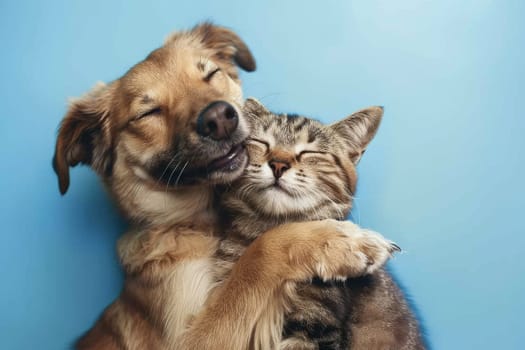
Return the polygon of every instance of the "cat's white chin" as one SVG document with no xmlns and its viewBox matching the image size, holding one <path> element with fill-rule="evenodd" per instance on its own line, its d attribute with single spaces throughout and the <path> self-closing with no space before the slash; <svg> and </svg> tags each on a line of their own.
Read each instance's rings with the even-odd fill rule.
<svg viewBox="0 0 525 350">
<path fill-rule="evenodd" d="M 308 195 L 295 196 L 282 187 L 273 186 L 268 188 L 264 191 L 262 200 L 258 201 L 258 204 L 263 211 L 269 214 L 276 214 L 281 215 L 292 214 L 304 211 L 308 211 L 313 209 L 317 203 L 315 199 Z"/>
</svg>

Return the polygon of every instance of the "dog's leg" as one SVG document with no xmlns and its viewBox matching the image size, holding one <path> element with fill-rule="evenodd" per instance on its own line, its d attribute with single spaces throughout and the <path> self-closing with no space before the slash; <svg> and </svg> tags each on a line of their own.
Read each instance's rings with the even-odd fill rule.
<svg viewBox="0 0 525 350">
<path fill-rule="evenodd" d="M 383 265 L 398 247 L 376 233 L 362 229 L 353 223 L 329 220 L 286 224 L 270 230 L 253 242 L 235 265 L 229 278 L 212 295 L 202 312 L 197 315 L 188 331 L 184 334 L 178 345 L 177 349 L 244 349 L 248 348 L 253 332 L 262 313 L 267 312 L 269 307 L 277 307 L 283 303 L 275 302 L 275 298 L 282 298 L 283 287 L 289 282 L 305 281 L 317 276 L 327 280 L 360 276 L 373 271 Z M 260 344 L 261 348 L 272 348 L 276 343 Z"/>
</svg>

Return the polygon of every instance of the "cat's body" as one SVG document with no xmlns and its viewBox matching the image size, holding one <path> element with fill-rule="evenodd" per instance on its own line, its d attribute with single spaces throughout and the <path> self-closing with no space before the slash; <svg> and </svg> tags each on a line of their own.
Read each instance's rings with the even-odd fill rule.
<svg viewBox="0 0 525 350">
<path fill-rule="evenodd" d="M 251 242 L 267 230 L 287 222 L 296 222 L 329 218 L 343 220 L 349 213 L 357 179 L 355 165 L 375 133 L 382 115 L 382 108 L 374 107 L 363 110 L 332 126 L 324 126 L 317 121 L 301 117 L 284 115 L 274 115 L 253 99 L 246 103 L 247 114 L 251 115 L 252 137 L 248 145 L 250 161 L 244 175 L 222 194 L 224 230 L 229 235 L 222 240 L 217 254 L 219 273 L 223 276 L 227 276 L 231 267 Z M 309 283 L 296 283 L 288 285 L 281 315 L 264 315 L 271 321 L 282 325 L 282 337 L 275 347 L 282 349 L 424 349 L 416 321 L 406 303 L 402 294 L 387 272 L 380 270 L 371 275 L 345 281 L 324 281 L 316 279 Z"/>
</svg>

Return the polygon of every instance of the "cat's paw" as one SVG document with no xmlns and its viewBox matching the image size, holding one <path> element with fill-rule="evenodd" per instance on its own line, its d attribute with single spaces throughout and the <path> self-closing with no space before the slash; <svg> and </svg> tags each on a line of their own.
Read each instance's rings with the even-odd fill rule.
<svg viewBox="0 0 525 350">
<path fill-rule="evenodd" d="M 400 250 L 399 246 L 373 231 L 360 228 L 358 225 L 348 221 L 341 221 L 331 220 L 327 225 L 327 229 L 331 230 L 334 235 L 325 242 L 325 252 L 320 258 L 316 269 L 322 279 L 345 279 L 349 277 L 356 277 L 372 273 L 383 266 L 393 253 Z"/>
</svg>

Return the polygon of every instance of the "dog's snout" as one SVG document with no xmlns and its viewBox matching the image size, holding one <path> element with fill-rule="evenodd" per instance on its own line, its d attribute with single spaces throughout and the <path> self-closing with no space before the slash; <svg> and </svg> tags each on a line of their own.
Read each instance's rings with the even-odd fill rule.
<svg viewBox="0 0 525 350">
<path fill-rule="evenodd" d="M 202 136 L 211 138 L 215 140 L 223 140 L 229 137 L 236 129 L 238 125 L 239 117 L 234 107 L 228 103 L 223 101 L 216 101 L 207 106 L 199 115 L 197 121 L 197 133 Z"/>
</svg>

